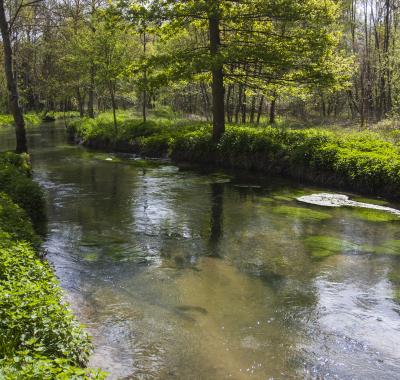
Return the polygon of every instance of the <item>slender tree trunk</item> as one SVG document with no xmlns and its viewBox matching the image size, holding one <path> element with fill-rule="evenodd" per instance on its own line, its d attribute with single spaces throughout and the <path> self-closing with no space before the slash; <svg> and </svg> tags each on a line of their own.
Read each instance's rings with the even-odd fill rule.
<svg viewBox="0 0 400 380">
<path fill-rule="evenodd" d="M 113 114 L 113 118 L 114 128 L 115 140 L 117 137 L 118 129 L 117 125 L 116 110 L 115 91 L 115 87 L 113 83 L 110 83 L 110 93 L 112 108 Z"/>
<path fill-rule="evenodd" d="M 263 94 L 260 99 L 259 106 L 258 105 L 257 120 L 257 125 L 261 124 L 260 123 L 263 107 L 265 97 L 264 96 Z"/>
<path fill-rule="evenodd" d="M 252 98 L 251 106 L 250 111 L 250 123 L 253 124 L 254 124 L 255 113 L 256 105 L 256 96 L 253 95 Z"/>
<path fill-rule="evenodd" d="M 89 118 L 94 118 L 94 99 L 95 73 L 95 69 L 93 64 L 91 64 L 90 69 L 90 85 L 88 93 L 88 114 Z"/>
<path fill-rule="evenodd" d="M 93 62 L 91 62 L 90 67 L 90 84 L 88 94 L 88 110 L 87 110 L 89 118 L 94 118 L 94 101 L 95 79 L 95 66 Z M 93 40 L 95 37 L 95 32 L 96 30 L 93 23 L 93 17 L 95 13 L 96 9 L 96 4 L 95 0 L 92 0 L 91 3 L 90 25 L 90 28 L 92 35 Z"/>
<path fill-rule="evenodd" d="M 78 103 L 79 113 L 80 113 L 80 117 L 84 117 L 84 101 L 85 95 L 82 95 L 80 90 L 78 86 L 76 89 L 76 95 Z"/>
<path fill-rule="evenodd" d="M 246 87 L 243 94 L 243 100 L 241 108 L 241 120 L 242 124 L 245 124 L 247 119 L 247 104 Z"/>
<path fill-rule="evenodd" d="M 276 118 L 276 102 L 277 98 L 275 93 L 271 102 L 270 109 L 270 114 L 269 121 L 271 125 L 275 124 Z"/>
<path fill-rule="evenodd" d="M 235 123 L 238 124 L 239 122 L 239 115 L 242 103 L 243 87 L 244 87 L 242 83 L 240 83 L 239 86 L 238 93 L 238 97 L 235 112 Z"/>
<path fill-rule="evenodd" d="M 231 98 L 233 86 L 229 84 L 226 99 L 226 114 L 228 123 L 230 123 L 232 121 L 231 108 Z"/>
<path fill-rule="evenodd" d="M 143 82 L 144 80 L 143 87 L 143 97 L 142 112 L 143 122 L 146 123 L 147 119 L 147 71 L 145 67 L 143 75 Z M 147 44 L 146 37 L 146 33 L 144 30 L 143 35 L 143 51 L 144 57 L 146 56 Z"/>
<path fill-rule="evenodd" d="M 204 83 L 201 83 L 200 86 L 201 91 L 203 100 L 204 108 L 204 113 L 208 122 L 209 119 L 209 105 L 210 103 L 208 95 L 206 85 L 205 87 Z"/>
<path fill-rule="evenodd" d="M 4 0 L 0 0 L 0 26 L 3 43 L 4 55 L 4 66 L 8 92 L 10 107 L 14 120 L 16 137 L 16 153 L 23 153 L 28 151 L 26 138 L 25 123 L 23 113 L 19 103 L 19 99 L 16 78 L 13 72 L 13 67 L 12 50 L 10 38 L 10 32 L 9 25 L 6 19 L 4 4 Z"/>
<path fill-rule="evenodd" d="M 213 128 L 213 140 L 217 142 L 219 141 L 225 131 L 224 91 L 224 84 L 223 65 L 220 61 L 219 53 L 221 44 L 220 37 L 220 15 L 219 0 L 211 0 L 210 3 L 211 7 L 209 15 L 209 31 L 210 53 L 213 60 L 212 65 L 212 96 Z"/>
</svg>

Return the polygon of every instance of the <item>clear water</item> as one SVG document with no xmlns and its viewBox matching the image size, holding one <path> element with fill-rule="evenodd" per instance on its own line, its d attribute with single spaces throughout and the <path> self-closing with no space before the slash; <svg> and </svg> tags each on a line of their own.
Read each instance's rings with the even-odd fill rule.
<svg viewBox="0 0 400 380">
<path fill-rule="evenodd" d="M 232 176 L 219 172 L 201 172 L 172 165 L 88 151 L 80 147 L 67 144 L 63 127 L 50 124 L 30 131 L 29 136 L 35 179 L 45 188 L 48 200 L 48 233 L 45 244 L 48 255 L 76 313 L 92 334 L 96 348 L 89 364 L 109 371 L 112 379 L 400 379 L 400 303 L 400 255 L 400 220 L 353 209 L 328 209 L 298 203 L 294 197 L 321 190 L 277 179 Z M 4 128 L 0 133 L 0 149 L 10 148 L 13 144 L 12 132 Z"/>
</svg>

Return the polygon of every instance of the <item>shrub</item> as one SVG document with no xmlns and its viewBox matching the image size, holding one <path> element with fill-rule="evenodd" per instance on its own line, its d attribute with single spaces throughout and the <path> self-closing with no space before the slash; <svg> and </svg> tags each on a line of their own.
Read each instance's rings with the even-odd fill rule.
<svg viewBox="0 0 400 380">
<path fill-rule="evenodd" d="M 23 172 L 18 170 L 19 163 L 17 158 L 8 154 L 2 156 L 5 167 L 0 171 L 2 187 L 15 192 L 8 194 L 0 193 L 0 378 L 15 379 L 104 379 L 103 374 L 82 368 L 86 363 L 91 350 L 89 337 L 72 314 L 66 304 L 62 303 L 62 291 L 48 263 L 40 259 L 38 253 L 40 242 L 24 209 L 13 202 L 15 195 L 27 197 L 23 201 L 28 212 L 39 194 L 34 191 L 39 188 Z M 19 186 L 23 187 L 25 191 L 21 191 Z"/>
<path fill-rule="evenodd" d="M 317 183 L 349 188 L 366 193 L 385 195 L 394 198 L 400 198 L 400 149 L 393 143 L 388 141 L 378 133 L 368 131 L 362 132 L 340 132 L 311 128 L 307 129 L 267 128 L 228 126 L 218 145 L 212 141 L 211 127 L 205 123 L 178 120 L 156 119 L 143 124 L 140 119 L 131 118 L 124 121 L 122 116 L 119 120 L 118 133 L 118 145 L 111 145 L 114 133 L 111 115 L 104 114 L 93 120 L 84 119 L 74 122 L 74 131 L 84 142 L 92 147 L 118 149 L 123 141 L 129 142 L 129 147 L 133 152 L 151 156 L 164 156 L 167 151 L 172 159 L 197 163 L 280 174 Z"/>
<path fill-rule="evenodd" d="M 45 205 L 44 195 L 39 185 L 34 182 L 22 172 L 20 168 L 10 165 L 6 165 L 0 168 L 0 191 L 8 194 L 14 202 L 24 209 L 32 221 L 37 231 L 41 231 L 46 220 Z"/>
</svg>

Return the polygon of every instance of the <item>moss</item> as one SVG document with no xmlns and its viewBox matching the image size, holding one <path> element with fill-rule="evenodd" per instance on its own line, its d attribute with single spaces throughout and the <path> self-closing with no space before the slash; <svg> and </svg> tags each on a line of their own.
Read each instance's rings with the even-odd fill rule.
<svg viewBox="0 0 400 380">
<path fill-rule="evenodd" d="M 396 272 L 391 272 L 388 277 L 388 278 L 392 283 L 396 285 L 400 285 L 400 273 Z"/>
<path fill-rule="evenodd" d="M 362 197 L 356 196 L 357 197 L 352 197 L 352 200 L 363 203 L 366 203 L 381 206 L 387 206 L 389 203 L 387 201 L 378 199 Z"/>
<path fill-rule="evenodd" d="M 314 221 L 320 221 L 330 219 L 331 215 L 327 213 L 306 208 L 286 206 L 278 206 L 273 208 L 272 207 L 272 212 L 288 217 L 295 219 L 307 220 Z"/>
<path fill-rule="evenodd" d="M 375 246 L 371 252 L 377 254 L 387 255 L 400 256 L 400 240 L 389 240 L 376 247 Z"/>
<path fill-rule="evenodd" d="M 98 261 L 98 257 L 99 258 L 97 253 L 95 252 L 91 252 L 89 253 L 85 253 L 83 256 L 84 260 L 90 262 L 94 262 Z"/>
<path fill-rule="evenodd" d="M 400 289 L 395 289 L 393 295 L 393 299 L 396 303 L 400 304 Z"/>
<path fill-rule="evenodd" d="M 359 248 L 359 246 L 351 242 L 337 238 L 329 236 L 312 236 L 305 239 L 305 244 L 308 249 L 313 257 L 317 258 L 321 258 L 347 252 L 350 252 Z"/>
<path fill-rule="evenodd" d="M 273 196 L 273 199 L 278 201 L 289 202 L 294 200 L 295 198 L 296 197 L 292 197 L 280 195 L 275 195 L 277 196 Z"/>
<path fill-rule="evenodd" d="M 269 205 L 272 203 L 274 203 L 274 199 L 270 197 L 263 197 L 258 199 L 260 203 L 265 203 Z"/>
<path fill-rule="evenodd" d="M 361 219 L 368 222 L 375 222 L 379 223 L 384 222 L 389 222 L 400 221 L 400 217 L 396 215 L 392 214 L 388 212 L 368 209 L 361 208 L 357 208 L 357 209 L 352 210 L 353 215 L 360 219 Z"/>
</svg>

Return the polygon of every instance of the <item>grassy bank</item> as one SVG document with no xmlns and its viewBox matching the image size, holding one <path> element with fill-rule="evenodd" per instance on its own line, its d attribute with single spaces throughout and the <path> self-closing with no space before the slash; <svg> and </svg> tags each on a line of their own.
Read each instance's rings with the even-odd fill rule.
<svg viewBox="0 0 400 380">
<path fill-rule="evenodd" d="M 36 113 L 32 112 L 24 114 L 24 117 L 27 127 L 40 125 L 43 121 L 53 121 L 65 119 L 69 119 L 79 117 L 79 112 L 73 111 L 64 112 L 56 111 L 52 111 L 45 114 L 43 113 Z M 14 124 L 13 116 L 9 114 L 0 114 L 0 127 L 13 126 Z"/>
<path fill-rule="evenodd" d="M 213 165 L 233 169 L 253 170 L 262 173 L 271 173 L 319 184 L 397 199 L 400 199 L 400 151 L 396 143 L 388 141 L 379 133 L 370 131 L 360 132 L 344 132 L 324 130 L 320 128 L 296 129 L 265 127 L 264 128 L 229 126 L 219 144 L 213 144 L 211 136 L 211 127 L 204 123 L 166 120 L 158 119 L 144 124 L 138 119 L 119 120 L 118 132 L 115 136 L 111 116 L 106 114 L 94 120 L 84 119 L 75 121 L 70 127 L 70 132 L 86 145 L 93 148 L 137 153 L 153 157 L 170 157 L 176 161 L 185 161 L 205 165 Z"/>
<path fill-rule="evenodd" d="M 42 118 L 38 114 L 34 113 L 28 113 L 24 115 L 24 117 L 25 121 L 28 126 L 34 126 L 38 125 L 42 122 Z M 0 114 L 0 127 L 11 126 L 15 125 L 14 124 L 14 120 L 12 115 L 8 114 Z"/>
<path fill-rule="evenodd" d="M 27 156 L 20 156 L 10 153 L 2 153 L 0 157 L 0 379 L 97 379 L 103 377 L 93 371 L 83 368 L 91 351 L 89 338 L 62 300 L 62 291 L 54 274 L 48 263 L 39 257 L 40 241 L 29 216 L 42 223 L 44 215 L 44 203 L 42 191 L 27 175 L 29 171 Z"/>
</svg>

